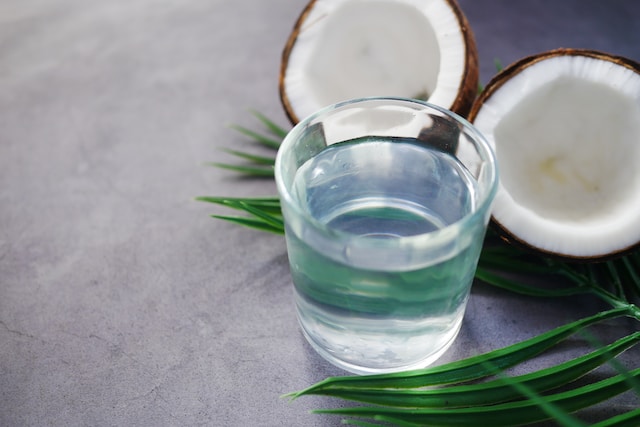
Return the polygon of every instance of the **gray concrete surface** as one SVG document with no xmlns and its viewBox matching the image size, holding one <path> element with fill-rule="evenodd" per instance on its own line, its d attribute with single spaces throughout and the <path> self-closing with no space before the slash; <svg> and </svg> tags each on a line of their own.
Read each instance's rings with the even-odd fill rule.
<svg viewBox="0 0 640 427">
<path fill-rule="evenodd" d="M 191 200 L 196 195 L 253 195 L 276 194 L 272 182 L 240 179 L 228 172 L 205 166 L 204 162 L 230 159 L 219 149 L 247 145 L 247 140 L 227 127 L 230 122 L 256 128 L 247 108 L 255 108 L 282 124 L 287 124 L 276 93 L 280 51 L 305 0 L 112 0 L 3 0 L 0 4 L 0 426 L 339 426 L 340 418 L 308 414 L 310 409 L 340 405 L 326 398 L 307 398 L 291 403 L 278 397 L 331 375 L 344 374 L 318 358 L 300 336 L 293 313 L 283 238 L 254 232 L 211 219 L 208 214 L 226 212 Z M 528 54 L 558 46 L 603 49 L 640 61 L 639 1 L 547 0 L 531 1 L 459 0 L 478 39 L 483 83 L 494 74 L 494 57 L 506 64 Z M 443 360 L 451 360 L 515 342 L 598 309 L 590 300 L 539 301 L 476 285 L 460 337 Z M 586 416 L 594 420 L 621 407 L 638 406 L 638 398 L 629 395 Z M 555 353 L 529 366 L 537 367 L 562 356 Z M 612 324 L 603 330 L 614 333 L 630 324 Z M 638 351 L 626 357 L 637 361 Z"/>
</svg>

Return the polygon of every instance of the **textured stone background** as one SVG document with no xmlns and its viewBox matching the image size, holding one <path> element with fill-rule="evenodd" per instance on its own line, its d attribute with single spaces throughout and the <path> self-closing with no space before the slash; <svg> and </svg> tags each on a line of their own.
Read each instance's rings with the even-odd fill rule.
<svg viewBox="0 0 640 427">
<path fill-rule="evenodd" d="M 317 357 L 300 336 L 293 313 L 283 238 L 257 233 L 210 219 L 207 214 L 225 212 L 191 200 L 196 195 L 253 195 L 276 194 L 272 182 L 242 180 L 228 172 L 203 166 L 204 161 L 230 160 L 219 148 L 247 145 L 247 140 L 225 126 L 232 122 L 255 128 L 257 124 L 246 110 L 253 107 L 282 124 L 287 124 L 276 93 L 280 51 L 305 0 L 110 0 L 3 0 L 0 4 L 0 426 L 146 425 L 339 426 L 339 418 L 308 414 L 309 409 L 336 405 L 330 399 L 308 398 L 289 404 L 278 396 L 340 372 Z M 459 0 L 477 37 L 483 83 L 494 74 L 494 57 L 506 64 L 526 55 L 561 46 L 602 49 L 640 61 L 639 1 L 549 0 Z M 509 344 L 597 309 L 591 302 L 574 300 L 538 301 L 476 286 L 460 336 L 445 361 Z M 626 396 L 589 416 L 595 419 L 618 406 L 638 406 L 637 397 Z M 629 325 L 617 324 L 603 328 L 605 335 Z"/>
</svg>

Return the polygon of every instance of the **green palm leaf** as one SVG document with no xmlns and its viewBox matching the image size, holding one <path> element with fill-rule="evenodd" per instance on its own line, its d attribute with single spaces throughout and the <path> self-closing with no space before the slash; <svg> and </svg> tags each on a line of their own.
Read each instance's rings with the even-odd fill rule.
<svg viewBox="0 0 640 427">
<path fill-rule="evenodd" d="M 405 409 L 374 406 L 320 410 L 314 412 L 321 413 L 371 417 L 375 419 L 381 416 L 390 421 L 397 420 L 421 425 L 438 426 L 489 426 L 496 427 L 529 424 L 546 420 L 550 417 L 540 404 L 533 400 L 527 399 L 519 401 L 488 406 L 478 406 L 450 409 Z M 540 397 L 542 401 L 552 404 L 560 410 L 566 413 L 571 413 L 604 401 L 631 388 L 625 376 L 621 374 L 568 391 Z M 640 378 L 640 367 L 628 373 L 634 378 Z"/>
<path fill-rule="evenodd" d="M 530 392 L 538 393 L 563 386 L 579 378 L 600 366 L 636 344 L 640 339 L 640 332 L 636 332 L 613 343 L 595 350 L 583 356 L 555 366 L 513 378 L 499 378 L 489 382 L 476 384 L 427 389 L 421 388 L 404 389 L 392 388 L 364 388 L 360 387 L 346 388 L 325 388 L 312 393 L 316 394 L 337 397 L 343 399 L 380 405 L 413 408 L 430 408 L 447 407 L 447 408 L 494 404 L 518 398 L 526 398 Z M 514 383 L 526 387 L 527 393 L 523 393 L 513 389 Z M 494 374 L 498 369 L 488 365 Z"/>
<path fill-rule="evenodd" d="M 278 197 L 235 198 L 202 196 L 194 200 L 217 204 L 233 209 L 243 211 L 249 214 L 249 217 L 217 215 L 212 215 L 212 217 L 228 221 L 251 228 L 278 234 L 284 234 L 284 225 L 280 208 Z"/>
<path fill-rule="evenodd" d="M 267 167 L 250 166 L 240 165 L 236 165 L 221 163 L 208 163 L 211 165 L 220 168 L 234 171 L 243 174 L 256 177 L 274 177 L 274 172 L 272 167 L 266 168 Z"/>
<path fill-rule="evenodd" d="M 241 151 L 225 149 L 224 151 L 234 156 L 248 160 L 253 163 L 267 165 L 273 167 L 275 163 L 275 158 L 271 157 L 257 155 Z"/>
<path fill-rule="evenodd" d="M 259 219 L 246 217 L 234 216 L 215 215 L 211 215 L 211 217 L 227 221 L 250 228 L 273 233 L 278 234 L 282 234 L 284 230 L 266 221 Z"/>
<path fill-rule="evenodd" d="M 288 131 L 275 123 L 259 112 L 254 110 L 250 110 L 253 115 L 273 134 L 281 139 L 282 139 L 287 135 Z"/>
<path fill-rule="evenodd" d="M 263 135 L 244 127 L 237 125 L 231 125 L 230 127 L 235 130 L 251 138 L 255 141 L 262 145 L 269 148 L 276 149 L 280 147 L 281 140 Z"/>
</svg>

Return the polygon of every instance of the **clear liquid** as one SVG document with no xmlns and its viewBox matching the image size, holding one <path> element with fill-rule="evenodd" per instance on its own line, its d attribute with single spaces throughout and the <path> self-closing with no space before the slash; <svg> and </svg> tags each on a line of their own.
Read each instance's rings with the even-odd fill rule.
<svg viewBox="0 0 640 427">
<path fill-rule="evenodd" d="M 324 253 L 314 247 L 315 242 L 287 231 L 289 255 L 300 323 L 307 338 L 320 354 L 338 366 L 357 373 L 389 372 L 426 366 L 440 356 L 451 344 L 460 327 L 482 240 L 481 236 L 470 240 L 471 244 L 435 263 L 414 260 L 411 252 L 394 251 L 393 269 L 378 259 L 368 265 L 352 261 L 348 249 L 341 253 Z M 463 165 L 450 155 L 407 139 L 393 141 L 370 138 L 331 146 L 299 168 L 294 180 L 294 195 L 311 216 L 335 230 L 374 240 L 421 235 L 437 230 L 457 221 L 474 209 L 476 191 L 473 179 Z"/>
</svg>

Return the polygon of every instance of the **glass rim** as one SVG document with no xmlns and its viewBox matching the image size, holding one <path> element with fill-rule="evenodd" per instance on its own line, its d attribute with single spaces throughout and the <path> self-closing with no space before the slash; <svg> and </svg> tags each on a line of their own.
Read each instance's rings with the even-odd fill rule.
<svg viewBox="0 0 640 427">
<path fill-rule="evenodd" d="M 473 124 L 458 114 L 440 106 L 424 101 L 410 98 L 396 97 L 379 97 L 375 96 L 350 99 L 326 106 L 301 120 L 287 133 L 278 150 L 274 167 L 274 176 L 281 203 L 292 209 L 301 217 L 324 235 L 328 235 L 341 241 L 358 241 L 375 242 L 377 239 L 369 239 L 365 236 L 338 230 L 328 226 L 304 211 L 292 195 L 289 187 L 283 178 L 282 169 L 283 155 L 295 144 L 298 137 L 308 124 L 336 110 L 353 105 L 387 101 L 393 103 L 425 107 L 439 112 L 461 124 L 466 133 L 472 137 L 480 153 L 481 158 L 489 164 L 487 189 L 481 196 L 473 210 L 457 220 L 439 229 L 429 232 L 383 240 L 387 245 L 391 242 L 400 242 L 404 245 L 415 247 L 423 246 L 427 242 L 438 242 L 449 239 L 457 234 L 457 230 L 466 228 L 467 224 L 475 222 L 478 217 L 489 210 L 497 192 L 498 186 L 498 167 L 496 154 L 488 141 Z M 429 239 L 424 238 L 429 235 Z"/>
</svg>

